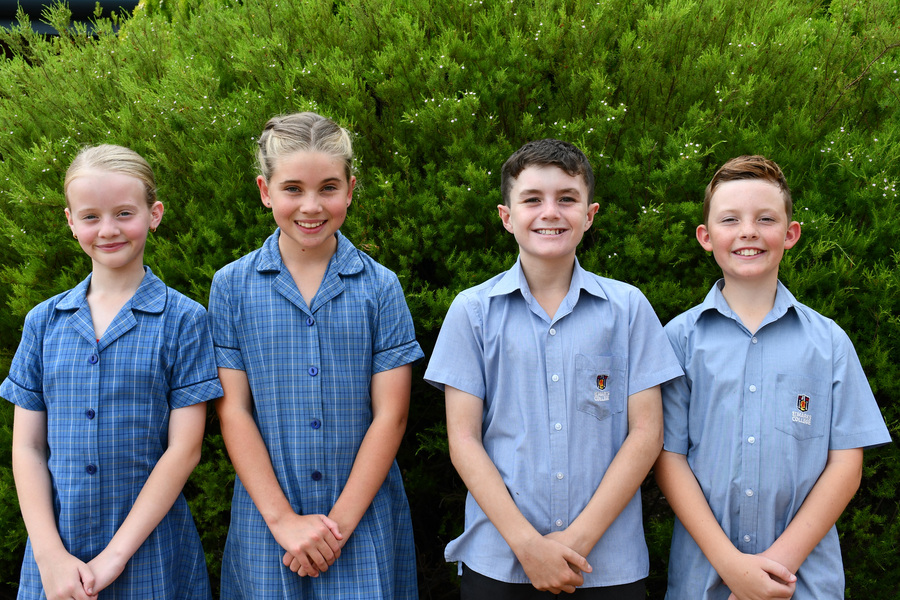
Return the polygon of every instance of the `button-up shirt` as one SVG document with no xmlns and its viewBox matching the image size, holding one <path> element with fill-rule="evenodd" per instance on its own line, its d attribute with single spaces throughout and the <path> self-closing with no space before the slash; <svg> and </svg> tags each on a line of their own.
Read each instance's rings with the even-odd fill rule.
<svg viewBox="0 0 900 600">
<path fill-rule="evenodd" d="M 739 551 L 755 555 L 767 549 L 785 530 L 823 471 L 829 451 L 888 443 L 891 439 L 849 338 L 835 323 L 802 304 L 779 282 L 773 307 L 754 334 L 745 327 L 721 294 L 721 280 L 709 293 L 704 302 L 672 320 L 665 329 L 687 376 L 663 386 L 666 450 L 685 455 L 718 522 Z M 684 527 L 676 520 L 670 556 L 668 598 L 673 600 L 726 599 L 730 592 Z M 843 598 L 844 580 L 837 530 L 833 526 L 799 569 L 795 599 Z"/>
<path fill-rule="evenodd" d="M 552 319 L 532 296 L 518 260 L 512 269 L 462 293 L 451 304 L 424 378 L 441 389 L 446 384 L 484 400 L 483 443 L 520 511 L 541 534 L 563 530 L 583 511 L 628 433 L 628 397 L 682 374 L 652 307 L 635 287 L 586 272 L 576 262 L 570 288 Z M 643 532 L 639 490 L 587 557 L 595 570 L 584 574 L 586 588 L 634 582 L 648 575 L 649 563 Z M 508 545 L 469 493 L 466 503 L 465 533 L 448 545 L 445 555 L 448 561 L 462 561 L 476 572 L 504 582 L 527 583 L 529 579 Z"/>
</svg>

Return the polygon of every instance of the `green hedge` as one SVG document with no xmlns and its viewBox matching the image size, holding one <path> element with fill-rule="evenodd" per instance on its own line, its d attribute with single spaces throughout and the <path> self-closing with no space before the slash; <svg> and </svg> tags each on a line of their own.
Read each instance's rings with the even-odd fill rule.
<svg viewBox="0 0 900 600">
<path fill-rule="evenodd" d="M 704 187 L 718 165 L 739 153 L 762 153 L 780 162 L 792 187 L 804 237 L 785 259 L 781 277 L 799 299 L 841 323 L 854 341 L 893 436 L 900 434 L 900 264 L 897 185 L 900 175 L 900 7 L 895 0 L 776 0 L 760 4 L 735 0 L 470 2 L 411 0 L 182 0 L 176 3 L 146 2 L 132 19 L 99 18 L 92 36 L 77 26 L 66 31 L 67 10 L 58 5 L 45 15 L 65 35 L 47 39 L 33 34 L 27 24 L 0 34 L 8 53 L 0 65 L 0 376 L 5 376 L 28 308 L 84 278 L 91 266 L 64 225 L 62 183 L 65 168 L 82 144 L 107 142 L 128 145 L 147 157 L 156 172 L 167 215 L 149 244 L 147 261 L 166 282 L 205 303 L 213 272 L 258 246 L 274 227 L 254 187 L 253 148 L 263 124 L 273 114 L 311 109 L 331 116 L 354 131 L 360 184 L 344 230 L 349 238 L 397 273 L 406 292 L 422 345 L 428 353 L 454 294 L 510 266 L 517 248 L 496 217 L 501 163 L 523 141 L 552 135 L 583 147 L 595 166 L 601 210 L 580 251 L 584 267 L 635 284 L 643 290 L 664 321 L 701 300 L 718 271 L 693 238 Z M 443 547 L 462 527 L 464 489 L 450 468 L 444 437 L 442 396 L 416 378 L 408 435 L 400 453 L 415 524 L 423 598 L 454 597 L 455 571 L 442 560 Z M 899 450 L 893 445 L 867 453 L 863 485 L 841 522 L 849 598 L 889 599 L 900 589 Z M 211 411 L 203 461 L 186 487 L 217 584 L 233 476 Z M 0 523 L 0 583 L 12 594 L 24 539 L 9 464 L 11 405 L 0 406 Z M 671 514 L 652 482 L 647 481 L 645 505 L 653 563 L 650 585 L 653 598 L 663 590 Z"/>
</svg>

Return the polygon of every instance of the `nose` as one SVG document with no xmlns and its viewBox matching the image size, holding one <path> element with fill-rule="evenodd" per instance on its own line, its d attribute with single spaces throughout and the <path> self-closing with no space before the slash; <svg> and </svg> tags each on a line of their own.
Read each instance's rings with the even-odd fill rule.
<svg viewBox="0 0 900 600">
<path fill-rule="evenodd" d="M 554 220 L 559 218 L 560 213 L 558 203 L 552 199 L 548 199 L 543 201 L 541 207 L 542 208 L 541 215 L 544 219 L 550 220 Z"/>
<path fill-rule="evenodd" d="M 749 220 L 751 221 L 743 221 L 741 225 L 740 231 L 740 235 L 742 239 L 754 239 L 758 237 L 758 230 L 755 221 Z"/>
<path fill-rule="evenodd" d="M 114 237 L 119 234 L 119 229 L 118 225 L 114 219 L 106 218 L 102 220 L 98 235 L 103 238 Z"/>
<path fill-rule="evenodd" d="M 300 200 L 299 209 L 302 213 L 315 214 L 320 211 L 321 204 L 321 200 L 318 194 L 314 193 L 310 193 L 308 194 L 304 194 Z"/>
</svg>

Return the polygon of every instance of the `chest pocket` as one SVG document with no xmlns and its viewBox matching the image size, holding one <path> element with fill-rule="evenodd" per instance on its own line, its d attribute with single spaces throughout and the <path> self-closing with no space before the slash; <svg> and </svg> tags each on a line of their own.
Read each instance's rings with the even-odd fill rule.
<svg viewBox="0 0 900 600">
<path fill-rule="evenodd" d="M 831 399 L 829 386 L 813 379 L 801 376 L 782 374 L 776 374 L 776 389 L 779 396 L 773 399 L 774 422 L 775 428 L 799 440 L 804 440 L 821 437 L 828 431 L 831 418 Z"/>
<path fill-rule="evenodd" d="M 599 420 L 604 420 L 623 411 L 625 407 L 627 386 L 625 363 L 623 357 L 613 356 L 590 355 L 576 354 L 576 405 L 578 411 L 589 414 Z"/>
</svg>

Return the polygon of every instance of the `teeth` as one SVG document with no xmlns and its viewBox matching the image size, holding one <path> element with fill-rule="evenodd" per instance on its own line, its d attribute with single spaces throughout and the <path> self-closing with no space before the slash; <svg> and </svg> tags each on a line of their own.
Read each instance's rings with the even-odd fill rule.
<svg viewBox="0 0 900 600">
<path fill-rule="evenodd" d="M 762 251 L 757 249 L 744 249 L 736 251 L 736 254 L 743 256 L 754 256 L 758 254 L 762 253 Z"/>
<path fill-rule="evenodd" d="M 564 230 L 558 229 L 540 229 L 535 231 L 538 233 L 544 235 L 555 235 L 560 233 Z"/>
<path fill-rule="evenodd" d="M 311 223 L 297 222 L 297 225 L 303 228 L 311 229 L 314 228 L 318 227 L 325 223 L 325 221 L 319 221 L 321 222 Z"/>
</svg>

